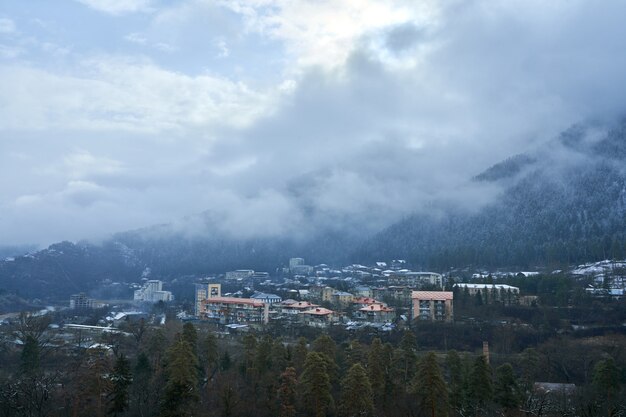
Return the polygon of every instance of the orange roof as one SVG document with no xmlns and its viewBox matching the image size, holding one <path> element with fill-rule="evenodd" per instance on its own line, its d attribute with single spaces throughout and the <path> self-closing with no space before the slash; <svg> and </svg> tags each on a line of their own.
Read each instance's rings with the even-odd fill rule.
<svg viewBox="0 0 626 417">
<path fill-rule="evenodd" d="M 385 306 L 381 304 L 373 304 L 359 309 L 359 311 L 367 312 L 371 311 L 380 312 L 393 312 L 394 310 L 393 308 Z"/>
<path fill-rule="evenodd" d="M 354 304 L 382 304 L 381 302 L 369 297 L 357 297 L 359 298 L 355 298 L 353 301 Z"/>
<path fill-rule="evenodd" d="M 300 301 L 289 305 L 287 305 L 282 306 L 286 308 L 301 309 L 310 309 L 319 306 L 308 301 Z"/>
<path fill-rule="evenodd" d="M 327 315 L 332 314 L 335 312 L 334 311 L 321 307 L 316 308 L 312 309 L 302 312 L 302 314 L 321 315 Z"/>
<path fill-rule="evenodd" d="M 453 300 L 453 293 L 444 291 L 412 291 L 412 299 L 429 300 L 443 301 L 448 300 Z"/>
<path fill-rule="evenodd" d="M 207 304 L 214 304 L 218 303 L 227 304 L 244 304 L 251 305 L 255 307 L 261 307 L 265 305 L 265 303 L 258 300 L 246 298 L 228 297 L 213 297 L 202 301 L 202 303 Z"/>
</svg>

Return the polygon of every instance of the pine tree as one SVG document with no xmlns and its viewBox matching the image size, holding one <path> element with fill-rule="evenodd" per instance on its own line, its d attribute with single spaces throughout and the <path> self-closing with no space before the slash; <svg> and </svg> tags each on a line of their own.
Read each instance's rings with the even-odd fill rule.
<svg viewBox="0 0 626 417">
<path fill-rule="evenodd" d="M 446 359 L 446 364 L 448 372 L 449 402 L 451 407 L 457 410 L 462 409 L 465 402 L 464 389 L 464 378 L 463 363 L 459 355 L 454 349 L 448 352 Z"/>
<path fill-rule="evenodd" d="M 374 415 L 374 405 L 372 399 L 372 391 L 369 379 L 365 370 L 360 363 L 355 363 L 348 371 L 341 384 L 341 398 L 339 408 L 339 415 L 343 417 L 369 417 Z"/>
<path fill-rule="evenodd" d="M 131 389 L 131 400 L 132 410 L 134 415 L 145 416 L 150 414 L 150 409 L 152 404 L 151 400 L 152 396 L 151 389 L 151 382 L 153 371 L 148 358 L 144 352 L 141 352 L 138 356 L 136 365 L 133 370 L 133 377 Z"/>
<path fill-rule="evenodd" d="M 183 325 L 182 337 L 189 345 L 196 356 L 197 354 L 197 348 L 198 336 L 197 331 L 195 327 L 191 322 L 188 322 Z"/>
<path fill-rule="evenodd" d="M 333 361 L 335 360 L 336 352 L 336 345 L 334 341 L 328 335 L 324 334 L 315 339 L 313 343 L 312 349 L 313 351 L 325 354 Z"/>
<path fill-rule="evenodd" d="M 306 338 L 300 337 L 297 342 L 294 350 L 293 359 L 293 366 L 299 374 L 302 371 L 303 365 L 309 352 L 307 346 L 308 342 Z"/>
<path fill-rule="evenodd" d="M 300 387 L 301 397 L 309 415 L 314 415 L 317 417 L 324 417 L 329 409 L 333 407 L 333 399 L 331 393 L 331 384 L 329 375 L 327 371 L 327 359 L 324 354 L 316 352 L 310 352 L 307 356 L 304 366 L 304 370 L 300 379 Z"/>
<path fill-rule="evenodd" d="M 346 349 L 347 365 L 351 366 L 357 363 L 361 363 L 365 362 L 365 353 L 364 355 L 363 347 L 359 341 L 355 339 L 351 340 Z"/>
<path fill-rule="evenodd" d="M 435 353 L 430 351 L 420 360 L 416 374 L 412 381 L 410 390 L 412 394 L 416 396 L 422 410 L 428 415 L 432 417 L 443 416 L 447 415 L 447 406 L 448 394 L 447 387 L 440 370 Z"/>
<path fill-rule="evenodd" d="M 23 372 L 28 373 L 35 372 L 39 370 L 40 364 L 40 351 L 39 344 L 35 338 L 31 335 L 27 335 L 25 339 L 20 358 L 20 367 Z"/>
<path fill-rule="evenodd" d="M 506 414 L 520 406 L 520 394 L 518 385 L 515 377 L 513 368 L 508 362 L 496 368 L 495 372 L 494 391 L 494 401 L 503 408 Z"/>
<path fill-rule="evenodd" d="M 107 414 L 116 416 L 128 409 L 129 401 L 129 387 L 132 381 L 132 377 L 130 367 L 130 363 L 122 353 L 116 360 L 111 376 L 112 388 L 108 396 L 109 402 Z"/>
<path fill-rule="evenodd" d="M 161 411 L 161 416 L 188 416 L 192 415 L 194 407 L 199 399 L 198 390 L 198 376 L 197 369 L 198 363 L 197 358 L 187 340 L 181 337 L 168 352 L 166 370 L 167 378 L 167 382 L 165 386 L 164 400 L 162 404 Z"/>
<path fill-rule="evenodd" d="M 384 357 L 383 345 L 380 338 L 375 338 L 371 344 L 367 362 L 367 370 L 371 385 L 375 404 L 379 410 L 384 406 L 385 393 L 387 392 L 386 382 L 388 378 L 385 366 L 387 362 Z"/>
<path fill-rule="evenodd" d="M 469 376 L 469 388 L 468 397 L 470 408 L 473 412 L 477 416 L 484 412 L 484 411 L 492 399 L 493 394 L 491 370 L 484 355 L 480 355 L 475 360 Z"/>
<path fill-rule="evenodd" d="M 278 397 L 280 406 L 279 413 L 279 417 L 296 417 L 296 408 L 295 404 L 296 400 L 296 391 L 297 381 L 295 368 L 289 367 L 281 374 L 280 381 L 280 386 L 278 392 Z"/>
<path fill-rule="evenodd" d="M 611 417 L 614 415 L 616 404 L 615 405 L 616 395 L 620 390 L 620 369 L 616 366 L 613 358 L 608 358 L 597 363 L 594 367 L 592 384 L 595 389 L 598 396 L 602 401 L 606 408 L 608 416 Z"/>
</svg>

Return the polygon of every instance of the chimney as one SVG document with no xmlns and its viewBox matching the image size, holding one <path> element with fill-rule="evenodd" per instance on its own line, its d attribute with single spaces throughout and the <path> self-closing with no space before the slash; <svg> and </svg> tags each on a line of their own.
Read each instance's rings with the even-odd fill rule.
<svg viewBox="0 0 626 417">
<path fill-rule="evenodd" d="M 487 364 L 491 363 L 490 362 L 489 348 L 488 341 L 483 341 L 483 355 L 485 358 Z"/>
</svg>

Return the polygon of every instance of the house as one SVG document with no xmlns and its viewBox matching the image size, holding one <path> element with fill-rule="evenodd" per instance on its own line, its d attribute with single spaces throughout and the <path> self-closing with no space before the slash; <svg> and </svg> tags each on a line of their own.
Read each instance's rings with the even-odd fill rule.
<svg viewBox="0 0 626 417">
<path fill-rule="evenodd" d="M 328 326 L 337 320 L 336 312 L 322 307 L 316 307 L 302 312 L 304 323 L 310 326 L 315 327 L 326 327 Z"/>
<path fill-rule="evenodd" d="M 369 322 L 378 323 L 385 323 L 392 322 L 396 318 L 395 309 L 379 303 L 375 303 L 361 308 L 354 313 L 354 318 L 358 320 L 365 320 Z"/>
<path fill-rule="evenodd" d="M 436 321 L 445 321 L 449 322 L 453 320 L 453 293 L 444 291 L 413 291 L 411 296 L 412 302 L 412 318 L 414 319 Z"/>
<path fill-rule="evenodd" d="M 332 301 L 335 305 L 346 306 L 350 304 L 354 298 L 353 294 L 346 292 L 340 291 L 336 291 L 332 293 Z"/>
<path fill-rule="evenodd" d="M 286 300 L 281 303 L 277 305 L 279 306 L 281 312 L 285 314 L 297 314 L 307 310 L 309 310 L 320 306 L 307 301 Z"/>
</svg>

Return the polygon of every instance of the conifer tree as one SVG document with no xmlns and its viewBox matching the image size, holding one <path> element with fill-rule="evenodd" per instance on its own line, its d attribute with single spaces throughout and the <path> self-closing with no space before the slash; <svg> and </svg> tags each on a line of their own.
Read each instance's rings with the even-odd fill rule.
<svg viewBox="0 0 626 417">
<path fill-rule="evenodd" d="M 131 388 L 131 401 L 133 414 L 138 415 L 142 417 L 150 414 L 152 402 L 151 382 L 153 371 L 147 356 L 143 351 L 137 356 L 137 362 L 133 370 L 133 376 Z"/>
<path fill-rule="evenodd" d="M 126 357 L 122 354 L 117 359 L 114 366 L 112 374 L 110 376 L 112 387 L 108 396 L 109 402 L 107 413 L 109 415 L 117 416 L 128 409 L 129 401 L 129 387 L 132 381 L 132 377 L 130 367 L 130 363 Z"/>
<path fill-rule="evenodd" d="M 504 409 L 505 414 L 509 413 L 513 410 L 519 407 L 520 401 L 520 396 L 519 387 L 516 380 L 513 368 L 508 362 L 496 368 L 495 372 L 494 391 L 494 402 L 499 405 Z"/>
<path fill-rule="evenodd" d="M 481 415 L 490 403 L 493 396 L 493 389 L 491 371 L 484 355 L 479 355 L 474 362 L 469 377 L 469 385 L 468 400 L 470 407 L 470 409 L 475 416 Z"/>
<path fill-rule="evenodd" d="M 304 366 L 304 370 L 300 379 L 300 392 L 303 403 L 309 415 L 313 415 L 317 417 L 324 417 L 329 409 L 333 408 L 333 399 L 331 393 L 331 384 L 329 375 L 327 371 L 327 360 L 326 355 L 316 352 L 310 352 L 307 356 Z"/>
<path fill-rule="evenodd" d="M 339 409 L 339 415 L 343 417 L 369 417 L 374 415 L 374 405 L 372 399 L 372 391 L 368 375 L 364 368 L 360 363 L 355 363 L 348 371 L 341 384 L 341 393 Z"/>
<path fill-rule="evenodd" d="M 600 361 L 594 366 L 592 384 L 596 391 L 598 397 L 606 408 L 608 417 L 612 417 L 614 415 L 616 406 L 615 402 L 617 394 L 620 390 L 620 369 L 616 366 L 613 357 Z"/>
<path fill-rule="evenodd" d="M 431 417 L 443 416 L 447 415 L 447 404 L 448 396 L 447 387 L 442 375 L 434 352 L 429 352 L 420 360 L 416 374 L 412 381 L 410 390 L 412 394 L 416 396 L 421 409 Z"/>
<path fill-rule="evenodd" d="M 296 388 L 297 384 L 296 371 L 294 367 L 288 367 L 281 375 L 280 380 L 280 384 L 278 392 L 278 397 L 280 406 L 279 413 L 279 417 L 296 417 Z"/>
<path fill-rule="evenodd" d="M 165 417 L 173 416 L 192 416 L 195 405 L 199 399 L 198 390 L 198 375 L 197 371 L 198 363 L 197 358 L 187 340 L 181 337 L 168 352 L 166 369 L 167 381 L 165 388 L 164 398 L 161 409 L 161 415 Z"/>
<path fill-rule="evenodd" d="M 385 360 L 383 346 L 380 338 L 375 338 L 371 344 L 367 360 L 367 372 L 369 377 L 375 404 L 378 409 L 381 409 L 384 405 L 384 401 L 387 390 L 386 383 L 388 378 L 385 365 L 388 362 Z"/>
<path fill-rule="evenodd" d="M 23 372 L 28 373 L 35 372 L 39 370 L 40 364 L 40 349 L 39 344 L 35 338 L 28 334 L 25 338 L 20 358 L 20 367 Z"/>
<path fill-rule="evenodd" d="M 464 403 L 464 380 L 463 363 L 459 355 L 454 349 L 448 352 L 446 359 L 446 365 L 448 373 L 449 402 L 451 407 L 458 410 L 462 408 Z"/>
<path fill-rule="evenodd" d="M 306 338 L 300 337 L 298 340 L 294 349 L 293 358 L 292 362 L 294 367 L 299 374 L 301 372 L 308 353 L 309 353 L 307 346 L 308 342 Z"/>
</svg>

